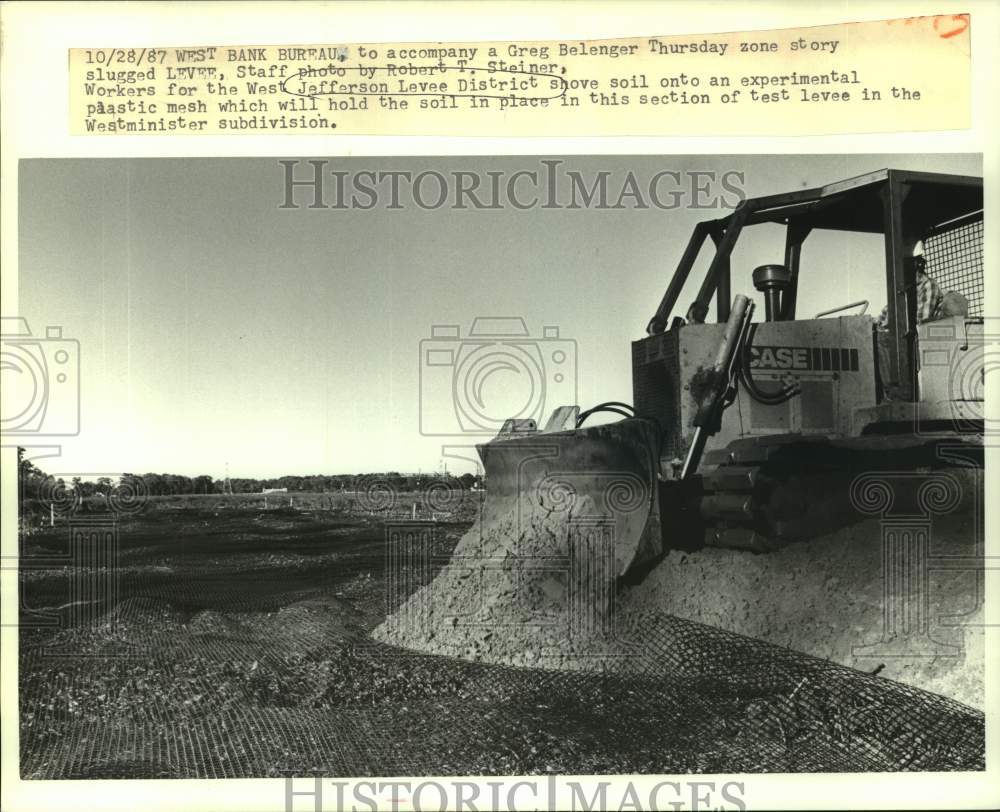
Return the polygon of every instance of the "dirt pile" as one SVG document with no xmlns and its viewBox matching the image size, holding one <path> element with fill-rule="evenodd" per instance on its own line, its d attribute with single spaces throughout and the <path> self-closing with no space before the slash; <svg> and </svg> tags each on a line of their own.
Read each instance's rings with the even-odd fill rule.
<svg viewBox="0 0 1000 812">
<path fill-rule="evenodd" d="M 415 593 L 373 633 L 377 640 L 415 650 L 496 664 L 617 673 L 649 673 L 677 665 L 662 653 L 671 647 L 672 625 L 662 617 L 682 618 L 801 652 L 983 707 L 984 660 L 981 567 L 972 566 L 977 559 L 973 511 L 935 518 L 930 530 L 930 564 L 925 571 L 925 590 L 916 595 L 902 579 L 884 576 L 882 529 L 877 521 L 861 522 L 824 537 L 767 554 L 711 548 L 692 553 L 672 551 L 637 586 L 616 589 L 613 569 L 602 565 L 600 536 L 582 534 L 558 514 L 544 517 L 515 533 L 511 523 L 475 525 L 460 542 L 451 560 L 429 584 Z"/>
<path fill-rule="evenodd" d="M 605 627 L 616 614 L 613 607 L 615 568 L 612 552 L 602 535 L 582 533 L 563 515 L 506 516 L 496 521 L 477 523 L 463 536 L 447 564 L 430 583 L 411 594 L 373 634 L 378 641 L 420 651 L 492 663 L 574 669 L 590 664 L 588 655 L 614 655 L 617 645 Z"/>
<path fill-rule="evenodd" d="M 479 447 L 491 482 L 478 520 L 460 541 L 448 561 L 431 583 L 411 594 L 376 632 L 377 640 L 422 651 L 502 664 L 604 670 L 606 659 L 621 658 L 621 645 L 613 627 L 619 616 L 615 609 L 617 579 L 633 561 L 648 561 L 659 552 L 659 519 L 651 483 L 656 481 L 655 460 L 649 449 L 657 447 L 654 429 L 647 421 L 627 421 L 611 430 L 606 424 L 571 432 L 516 438 Z M 396 561 L 399 576 L 405 578 L 407 569 L 420 570 L 422 555 L 417 538 L 412 546 L 403 538 Z"/>
</svg>

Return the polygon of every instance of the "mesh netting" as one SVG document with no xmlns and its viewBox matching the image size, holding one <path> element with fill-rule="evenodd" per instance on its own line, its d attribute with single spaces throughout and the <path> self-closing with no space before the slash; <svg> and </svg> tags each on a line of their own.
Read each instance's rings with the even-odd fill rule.
<svg viewBox="0 0 1000 812">
<path fill-rule="evenodd" d="M 984 278 L 983 259 L 983 214 L 980 212 L 972 216 L 944 225 L 925 239 L 926 270 L 945 291 L 951 290 L 962 294 L 968 301 L 970 317 L 983 317 Z"/>
<path fill-rule="evenodd" d="M 948 770 L 984 769 L 984 715 L 949 699 L 666 614 L 625 619 L 642 625 L 644 645 L 629 676 L 505 667 L 408 652 L 372 642 L 368 634 L 400 597 L 387 588 L 382 530 L 376 522 L 289 514 L 230 519 L 216 515 L 173 528 L 154 513 L 119 529 L 116 605 L 94 620 L 70 623 L 64 610 L 58 629 L 40 625 L 38 607 L 57 607 L 66 597 L 67 570 L 30 564 L 67 543 L 59 527 L 32 536 L 23 559 L 20 671 L 21 774 L 26 778 L 245 777 L 292 775 L 406 775 Z M 434 543 L 444 558 L 466 526 L 439 526 Z"/>
</svg>

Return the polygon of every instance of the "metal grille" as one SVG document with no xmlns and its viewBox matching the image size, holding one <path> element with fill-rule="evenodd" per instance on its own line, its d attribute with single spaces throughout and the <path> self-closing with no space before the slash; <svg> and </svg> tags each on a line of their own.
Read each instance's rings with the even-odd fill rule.
<svg viewBox="0 0 1000 812">
<path fill-rule="evenodd" d="M 663 455 L 673 455 L 681 452 L 673 446 L 679 437 L 680 401 L 678 384 L 679 374 L 679 357 L 676 332 L 651 336 L 632 343 L 633 383 L 633 400 L 636 416 L 656 420 L 665 434 L 663 450 Z"/>
<path fill-rule="evenodd" d="M 928 273 L 940 286 L 944 292 L 955 291 L 966 297 L 969 307 L 968 315 L 972 317 L 982 317 L 984 280 L 983 263 L 983 215 L 981 211 L 972 215 L 938 227 L 925 238 L 925 255 Z"/>
</svg>

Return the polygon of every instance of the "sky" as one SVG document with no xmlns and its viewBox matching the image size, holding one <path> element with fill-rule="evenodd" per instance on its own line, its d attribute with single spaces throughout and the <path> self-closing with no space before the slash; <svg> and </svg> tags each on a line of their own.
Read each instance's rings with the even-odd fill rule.
<svg viewBox="0 0 1000 812">
<path fill-rule="evenodd" d="M 59 470 L 113 474 L 128 471 L 266 477 L 291 474 L 472 469 L 473 448 L 507 413 L 546 414 L 557 405 L 631 399 L 630 341 L 641 338 L 697 221 L 727 215 L 729 208 L 519 209 L 509 205 L 500 210 L 391 208 L 386 194 L 373 209 L 308 209 L 309 196 L 299 191 L 300 208 L 284 210 L 284 168 L 277 159 L 28 160 L 19 165 L 19 308 L 37 337 L 54 325 L 80 344 L 78 436 L 36 441 L 62 444 Z M 599 171 L 610 171 L 609 188 L 617 192 L 630 170 L 643 187 L 659 171 L 740 171 L 746 196 L 779 193 L 833 182 L 885 167 L 981 175 L 981 159 L 970 155 L 855 155 L 847 156 L 565 156 L 562 166 L 592 181 Z M 803 247 L 800 316 L 864 298 L 877 315 L 885 298 L 881 236 L 814 233 Z M 331 171 L 502 172 L 543 169 L 539 157 L 365 158 L 329 158 Z M 749 272 L 759 264 L 782 261 L 784 240 L 778 227 L 760 226 L 741 240 L 733 257 L 734 292 L 749 293 Z M 475 318 L 522 319 L 528 335 L 470 342 Z M 705 250 L 677 307 L 685 311 L 710 257 Z"/>
</svg>

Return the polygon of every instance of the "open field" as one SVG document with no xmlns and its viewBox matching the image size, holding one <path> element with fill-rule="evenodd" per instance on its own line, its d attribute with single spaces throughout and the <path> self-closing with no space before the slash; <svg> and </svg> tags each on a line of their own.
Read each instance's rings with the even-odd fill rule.
<svg viewBox="0 0 1000 812">
<path fill-rule="evenodd" d="M 436 575 L 477 513 L 478 494 L 468 493 L 435 523 L 414 496 L 399 496 L 388 527 L 416 527 L 430 538 L 430 567 L 394 560 L 384 513 L 315 495 L 279 494 L 264 510 L 261 496 L 156 498 L 112 528 L 101 511 L 86 511 L 24 535 L 21 560 L 20 701 L 21 774 L 26 778 L 241 777 L 284 775 L 404 775 L 913 770 L 983 769 L 983 714 L 955 702 L 674 617 L 650 618 L 650 651 L 639 652 L 657 667 L 633 676 L 509 667 L 410 652 L 373 642 L 369 633 L 405 598 Z M 71 533 L 89 527 L 84 554 Z"/>
</svg>

